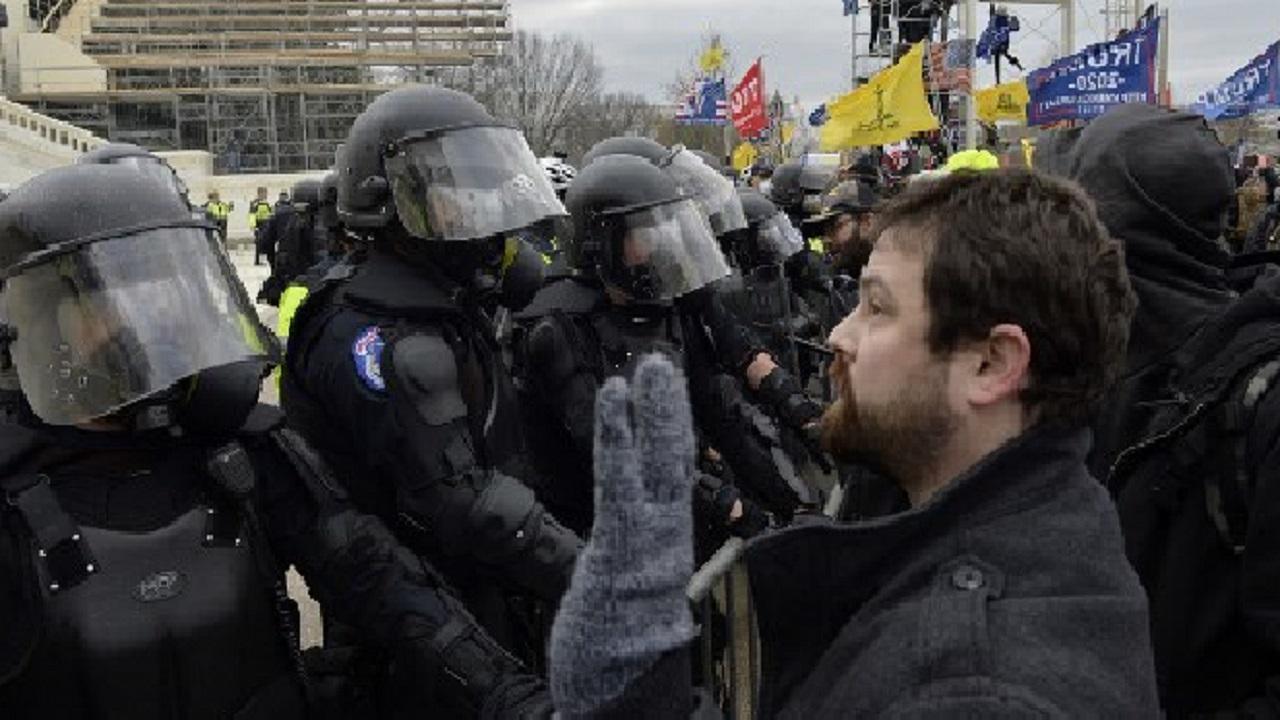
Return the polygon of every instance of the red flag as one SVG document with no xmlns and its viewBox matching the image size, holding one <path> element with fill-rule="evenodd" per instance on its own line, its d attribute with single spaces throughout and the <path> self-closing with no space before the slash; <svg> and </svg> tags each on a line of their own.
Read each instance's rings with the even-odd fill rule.
<svg viewBox="0 0 1280 720">
<path fill-rule="evenodd" d="M 765 95 L 761 62 L 757 60 L 734 89 L 730 97 L 730 107 L 732 121 L 741 137 L 748 138 L 758 135 L 768 127 L 769 122 L 766 110 Z"/>
</svg>

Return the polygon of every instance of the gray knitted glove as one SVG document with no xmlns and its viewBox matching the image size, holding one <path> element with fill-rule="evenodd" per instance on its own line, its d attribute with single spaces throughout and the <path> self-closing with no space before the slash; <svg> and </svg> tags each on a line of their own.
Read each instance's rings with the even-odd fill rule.
<svg viewBox="0 0 1280 720">
<path fill-rule="evenodd" d="M 595 516 L 590 540 L 576 563 L 571 586 L 563 598 L 550 635 L 550 683 L 555 709 L 564 718 L 585 717 L 621 695 L 625 689 L 648 671 L 662 654 L 687 644 L 695 632 L 684 591 L 693 572 L 691 490 L 695 442 L 684 377 L 666 360 L 655 354 L 642 360 L 630 389 L 622 378 L 611 378 L 597 394 L 595 429 Z"/>
</svg>

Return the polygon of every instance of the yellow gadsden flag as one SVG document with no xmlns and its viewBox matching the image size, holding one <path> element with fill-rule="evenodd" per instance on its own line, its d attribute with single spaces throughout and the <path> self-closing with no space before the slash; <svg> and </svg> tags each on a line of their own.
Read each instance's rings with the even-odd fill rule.
<svg viewBox="0 0 1280 720">
<path fill-rule="evenodd" d="M 759 156 L 758 150 L 752 145 L 748 143 L 742 143 L 734 151 L 732 155 L 732 163 L 734 170 L 741 172 L 751 166 Z"/>
<path fill-rule="evenodd" d="M 1026 82 L 1021 80 L 1002 84 L 976 92 L 979 120 L 992 124 L 1000 120 L 1016 121 L 1025 124 L 1027 120 L 1027 109 L 1030 99 Z"/>
<path fill-rule="evenodd" d="M 821 148 L 827 152 L 897 142 L 917 133 L 939 129 L 939 125 L 928 104 L 922 76 L 923 43 L 918 43 L 895 65 L 877 74 L 865 85 L 837 99 L 828 107 L 829 119 L 821 130 Z"/>
</svg>

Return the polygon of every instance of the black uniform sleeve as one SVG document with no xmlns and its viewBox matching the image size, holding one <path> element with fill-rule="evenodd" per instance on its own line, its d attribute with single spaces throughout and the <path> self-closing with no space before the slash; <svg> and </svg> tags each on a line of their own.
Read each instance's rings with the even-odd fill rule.
<svg viewBox="0 0 1280 720">
<path fill-rule="evenodd" d="M 475 443 L 469 412 L 460 390 L 458 367 L 453 351 L 443 337 L 423 332 L 399 339 L 384 352 L 384 373 L 395 423 L 403 439 L 404 454 L 394 462 L 398 513 L 420 527 L 443 553 L 473 558 L 503 577 L 545 599 L 555 602 L 567 587 L 581 541 L 546 512 L 528 487 L 487 463 Z"/>
<path fill-rule="evenodd" d="M 363 632 L 376 643 L 396 653 L 421 657 L 426 667 L 442 665 L 464 685 L 478 708 L 507 686 L 535 682 L 520 665 L 480 628 L 435 572 L 416 555 L 403 547 L 377 517 L 358 512 L 349 504 L 344 491 L 301 437 L 285 429 L 262 438 L 252 452 L 257 469 L 259 502 L 268 538 L 279 562 L 296 566 L 325 612 Z"/>
<path fill-rule="evenodd" d="M 1280 716 L 1280 393 L 1273 388 L 1260 405 L 1249 442 L 1255 486 L 1249 505 L 1248 535 L 1241 565 L 1240 592 L 1243 618 L 1250 637 L 1263 646 L 1264 656 L 1270 658 L 1270 666 L 1263 668 L 1265 680 L 1256 688 L 1256 696 L 1241 706 L 1241 717 Z"/>
<path fill-rule="evenodd" d="M 723 369 L 737 376 L 742 376 L 746 368 L 759 353 L 768 353 L 766 342 L 753 331 L 736 320 L 726 304 L 718 286 L 713 284 L 680 299 L 682 310 L 696 316 L 709 332 L 714 345 L 718 362 Z"/>
<path fill-rule="evenodd" d="M 526 358 L 530 391 L 536 398 L 539 404 L 550 416 L 546 420 L 562 427 L 570 439 L 575 452 L 571 461 L 580 465 L 580 477 L 591 478 L 594 406 L 599 384 L 596 377 L 577 360 L 580 353 L 574 344 L 583 342 L 568 320 L 554 316 L 541 319 L 528 333 Z M 591 488 L 586 488 L 586 495 L 590 496 Z"/>
</svg>

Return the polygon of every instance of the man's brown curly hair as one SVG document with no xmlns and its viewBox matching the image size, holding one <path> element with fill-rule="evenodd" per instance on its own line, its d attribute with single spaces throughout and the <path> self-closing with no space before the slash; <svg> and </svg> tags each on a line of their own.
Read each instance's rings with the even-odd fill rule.
<svg viewBox="0 0 1280 720">
<path fill-rule="evenodd" d="M 928 340 L 933 353 L 943 354 L 955 350 L 962 342 L 981 340 L 998 324 L 1015 324 L 1023 329 L 1031 343 L 1030 383 L 1020 399 L 1044 421 L 1076 425 L 1087 423 L 1124 366 L 1129 329 L 1136 302 L 1125 266 L 1122 246 L 1110 237 L 1085 192 L 1074 183 L 1028 170 L 1011 169 L 987 172 L 965 172 L 918 181 L 879 211 L 877 237 L 892 226 L 897 249 L 925 254 L 924 288 L 931 316 Z"/>
</svg>

